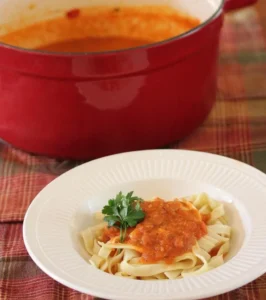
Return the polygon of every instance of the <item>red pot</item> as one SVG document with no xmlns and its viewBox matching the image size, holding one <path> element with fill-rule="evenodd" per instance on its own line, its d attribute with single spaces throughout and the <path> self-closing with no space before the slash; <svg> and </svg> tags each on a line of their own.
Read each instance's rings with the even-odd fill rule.
<svg viewBox="0 0 266 300">
<path fill-rule="evenodd" d="M 30 152 L 57 157 L 87 159 L 124 151 L 159 147 L 182 138 L 187 135 L 203 121 L 210 111 L 215 100 L 216 92 L 217 66 L 219 36 L 223 21 L 223 10 L 236 8 L 256 2 L 256 0 L 227 0 L 224 6 L 224 0 L 204 1 L 190 1 L 205 17 L 205 21 L 197 28 L 182 35 L 157 44 L 121 51 L 101 53 L 67 54 L 56 54 L 27 50 L 0 44 L 0 138 L 17 147 Z M 189 7 L 187 0 L 178 1 Z M 206 15 L 209 8 L 209 16 Z"/>
</svg>

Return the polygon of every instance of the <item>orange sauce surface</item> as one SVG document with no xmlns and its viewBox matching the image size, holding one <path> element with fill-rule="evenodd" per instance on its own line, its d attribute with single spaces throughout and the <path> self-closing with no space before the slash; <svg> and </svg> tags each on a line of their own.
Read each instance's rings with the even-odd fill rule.
<svg viewBox="0 0 266 300">
<path fill-rule="evenodd" d="M 149 43 L 149 41 L 135 39 L 133 38 L 114 37 L 98 38 L 93 38 L 90 37 L 82 39 L 74 40 L 69 40 L 62 42 L 52 44 L 47 46 L 41 47 L 38 49 L 41 50 L 56 52 L 90 52 L 107 51 L 124 49 L 141 46 Z"/>
<path fill-rule="evenodd" d="M 45 20 L 8 33 L 4 36 L 0 36 L 0 41 L 5 43 L 24 48 L 35 49 L 58 52 L 93 52 L 123 49 L 140 46 L 156 42 L 162 41 L 186 32 L 199 25 L 200 21 L 196 18 L 182 14 L 169 6 L 161 6 L 105 7 L 77 8 L 67 12 L 62 16 L 52 19 Z"/>
<path fill-rule="evenodd" d="M 207 234 L 207 227 L 200 214 L 189 202 L 181 202 L 177 200 L 167 202 L 158 198 L 153 201 L 144 201 L 141 205 L 145 215 L 144 220 L 135 227 L 128 230 L 125 242 L 133 245 L 140 249 L 142 263 L 155 263 L 161 261 L 168 263 L 172 263 L 176 257 L 191 251 L 197 240 Z M 102 238 L 105 242 L 119 235 L 119 229 L 112 227 L 105 229 Z"/>
</svg>

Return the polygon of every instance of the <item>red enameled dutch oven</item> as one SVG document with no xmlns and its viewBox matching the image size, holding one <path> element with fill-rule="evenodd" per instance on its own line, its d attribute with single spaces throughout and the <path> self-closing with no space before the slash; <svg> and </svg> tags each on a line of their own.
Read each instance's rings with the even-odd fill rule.
<svg viewBox="0 0 266 300">
<path fill-rule="evenodd" d="M 82 159 L 88 159 L 126 151 L 159 147 L 182 138 L 187 135 L 203 121 L 210 111 L 215 100 L 216 94 L 217 65 L 219 37 L 223 21 L 223 12 L 255 3 L 255 0 L 169 0 L 169 4 L 183 9 L 191 15 L 202 19 L 202 24 L 189 32 L 163 42 L 133 49 L 101 53 L 62 54 L 28 50 L 0 44 L 0 139 L 28 152 L 56 157 Z M 28 0 L 1 0 L 2 4 L 1 8 L 4 19 L 15 18 L 15 14 L 26 14 Z M 61 1 L 45 0 L 45 5 L 65 9 L 73 8 L 73 0 Z M 84 4 L 84 0 L 75 0 L 74 5 Z M 152 1 L 139 1 L 144 4 Z"/>
</svg>

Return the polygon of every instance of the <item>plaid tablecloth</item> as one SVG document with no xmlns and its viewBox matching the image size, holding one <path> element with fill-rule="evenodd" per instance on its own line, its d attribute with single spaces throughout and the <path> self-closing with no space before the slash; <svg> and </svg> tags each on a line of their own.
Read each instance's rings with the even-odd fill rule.
<svg viewBox="0 0 266 300">
<path fill-rule="evenodd" d="M 216 153 L 232 157 L 250 164 L 266 172 L 266 44 L 257 14 L 254 9 L 248 9 L 227 16 L 222 35 L 219 80 L 217 102 L 211 114 L 206 122 L 190 136 L 182 141 L 168 146 L 172 148 L 191 149 Z M 71 161 L 62 161 L 29 155 L 6 145 L 0 143 L 0 299 L 15 300 L 24 299 L 48 300 L 52 299 L 93 300 L 92 296 L 85 295 L 67 288 L 51 279 L 38 268 L 28 255 L 22 239 L 22 222 L 27 208 L 34 197 L 45 185 L 62 173 L 79 163 Z M 239 289 L 227 294 L 211 298 L 222 300 L 266 300 L 266 275 L 253 282 Z"/>
</svg>

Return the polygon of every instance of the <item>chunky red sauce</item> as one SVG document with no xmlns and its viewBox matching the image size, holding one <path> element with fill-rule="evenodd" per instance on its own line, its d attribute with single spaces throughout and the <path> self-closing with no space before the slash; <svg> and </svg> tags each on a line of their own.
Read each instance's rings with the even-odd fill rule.
<svg viewBox="0 0 266 300">
<path fill-rule="evenodd" d="M 141 252 L 141 261 L 144 263 L 153 263 L 161 261 L 168 263 L 172 263 L 175 257 L 182 255 L 192 250 L 193 247 L 198 239 L 207 234 L 207 228 L 198 210 L 194 209 L 190 203 L 186 202 L 181 202 L 177 200 L 167 202 L 159 199 L 152 201 L 144 201 L 141 205 L 145 213 L 145 219 L 134 228 L 129 228 L 125 242 L 133 245 L 139 248 Z M 103 234 L 102 240 L 106 242 L 112 238 L 119 235 L 119 230 L 116 228 L 106 228 Z M 208 219 L 207 215 L 204 219 Z"/>
<path fill-rule="evenodd" d="M 202 214 L 201 217 L 202 217 L 202 221 L 207 224 L 210 219 L 211 215 L 209 214 Z"/>
</svg>

